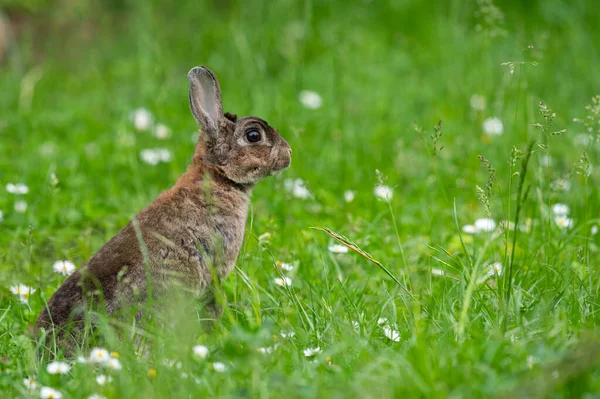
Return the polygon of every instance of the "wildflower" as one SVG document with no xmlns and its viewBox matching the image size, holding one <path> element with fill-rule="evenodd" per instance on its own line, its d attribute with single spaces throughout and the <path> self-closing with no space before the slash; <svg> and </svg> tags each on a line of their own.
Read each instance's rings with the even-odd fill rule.
<svg viewBox="0 0 600 399">
<path fill-rule="evenodd" d="M 150 369 L 149 371 L 148 369 L 147 376 L 150 378 L 152 378 L 156 376 L 157 375 L 157 371 L 154 369 Z"/>
<path fill-rule="evenodd" d="M 571 183 L 567 180 L 563 179 L 557 179 L 551 183 L 551 189 L 555 191 L 569 191 L 571 187 Z"/>
<path fill-rule="evenodd" d="M 359 331 L 360 329 L 360 325 L 358 321 L 352 320 L 351 322 L 352 326 L 355 331 Z"/>
<path fill-rule="evenodd" d="M 50 387 L 41 387 L 40 393 L 40 397 L 43 399 L 61 399 L 63 396 L 61 392 Z"/>
<path fill-rule="evenodd" d="M 316 347 L 314 348 L 308 348 L 303 351 L 304 356 L 308 357 L 312 357 L 320 353 L 321 351 L 320 347 Z"/>
<path fill-rule="evenodd" d="M 386 325 L 388 323 L 388 319 L 383 317 L 382 318 L 378 318 L 377 323 L 379 325 Z"/>
<path fill-rule="evenodd" d="M 531 355 L 529 355 L 526 360 L 527 366 L 530 369 L 532 369 L 535 364 L 535 358 Z"/>
<path fill-rule="evenodd" d="M 294 270 L 294 265 L 290 264 L 292 263 L 287 263 L 278 261 L 276 262 L 275 262 L 279 267 L 287 272 L 290 272 Z"/>
<path fill-rule="evenodd" d="M 104 364 L 108 361 L 110 357 L 109 352 L 105 349 L 97 347 L 96 347 L 91 350 L 89 360 L 91 363 L 95 363 Z"/>
<path fill-rule="evenodd" d="M 28 193 L 29 189 L 25 184 L 21 183 L 14 184 L 9 182 L 6 186 L 7 193 L 8 192 L 17 195 L 23 195 Z"/>
<path fill-rule="evenodd" d="M 353 201 L 355 197 L 355 192 L 351 190 L 346 190 L 344 194 L 344 198 L 345 202 L 349 203 Z"/>
<path fill-rule="evenodd" d="M 382 327 L 385 336 L 389 339 L 395 342 L 399 342 L 400 340 L 400 333 L 397 331 L 386 325 Z"/>
<path fill-rule="evenodd" d="M 274 279 L 274 283 L 279 286 L 290 286 L 292 285 L 292 281 L 289 277 L 285 277 L 279 278 L 279 277 Z"/>
<path fill-rule="evenodd" d="M 286 179 L 284 182 L 284 187 L 293 197 L 301 199 L 308 199 L 311 195 L 303 180 L 298 178 L 299 179 Z"/>
<path fill-rule="evenodd" d="M 208 348 L 206 346 L 202 345 L 197 345 L 193 347 L 193 353 L 197 356 L 202 357 L 200 358 L 205 358 L 208 356 L 209 352 Z"/>
<path fill-rule="evenodd" d="M 493 219 L 487 218 L 481 218 L 476 220 L 474 224 L 475 228 L 478 233 L 483 232 L 490 232 L 494 231 L 496 227 L 496 223 Z"/>
<path fill-rule="evenodd" d="M 377 198 L 388 201 L 392 199 L 393 195 L 393 191 L 391 187 L 384 185 L 377 185 L 374 189 L 374 194 Z"/>
<path fill-rule="evenodd" d="M 58 361 L 53 361 L 47 365 L 47 372 L 50 374 L 66 374 L 70 371 L 70 367 L 67 363 Z"/>
<path fill-rule="evenodd" d="M 144 108 L 137 108 L 132 114 L 133 123 L 136 130 L 141 131 L 149 130 L 152 126 L 153 122 L 153 118 L 151 112 Z"/>
<path fill-rule="evenodd" d="M 111 354 L 110 354 L 112 358 L 118 359 L 120 355 L 119 354 L 119 353 L 115 351 L 116 352 L 111 352 Z"/>
<path fill-rule="evenodd" d="M 497 136 L 502 135 L 504 130 L 503 123 L 500 118 L 495 117 L 491 117 L 493 118 L 487 118 L 483 123 L 483 130 L 485 134 L 492 136 Z"/>
<path fill-rule="evenodd" d="M 295 332 L 294 331 L 284 332 L 282 331 L 280 334 L 282 338 L 291 338 L 295 336 Z"/>
<path fill-rule="evenodd" d="M 555 222 L 560 229 L 564 229 L 571 228 L 573 225 L 573 219 L 569 218 L 565 215 L 557 215 L 559 216 L 555 216 Z"/>
<path fill-rule="evenodd" d="M 591 227 L 591 233 L 592 235 L 596 235 L 597 234 L 599 230 L 598 225 L 595 225 Z"/>
<path fill-rule="evenodd" d="M 489 265 L 488 277 L 489 276 L 501 276 L 503 272 L 503 266 L 501 262 L 495 262 Z"/>
<path fill-rule="evenodd" d="M 431 274 L 433 275 L 440 276 L 444 276 L 445 274 L 444 270 L 442 269 L 436 268 L 432 268 L 431 270 Z"/>
<path fill-rule="evenodd" d="M 470 103 L 471 108 L 478 111 L 482 111 L 486 109 L 486 100 L 484 96 L 482 95 L 477 94 L 473 94 L 470 99 L 469 103 Z"/>
<path fill-rule="evenodd" d="M 84 364 L 88 363 L 88 361 L 85 357 L 81 356 L 78 356 L 76 360 L 76 362 L 80 364 Z"/>
<path fill-rule="evenodd" d="M 171 132 L 170 128 L 163 124 L 157 124 L 154 131 L 154 135 L 157 139 L 162 140 L 170 138 Z"/>
<path fill-rule="evenodd" d="M 50 185 L 54 187 L 56 187 L 58 185 L 59 181 L 55 173 L 53 171 L 50 175 Z"/>
<path fill-rule="evenodd" d="M 104 375 L 105 374 L 101 374 L 96 377 L 96 382 L 100 385 L 102 386 L 108 383 L 112 382 L 112 377 Z"/>
<path fill-rule="evenodd" d="M 333 253 L 339 254 L 343 254 L 348 253 L 348 249 L 346 246 L 338 244 L 333 244 L 328 246 L 328 250 Z"/>
<path fill-rule="evenodd" d="M 257 351 L 263 354 L 270 354 L 274 351 L 275 347 L 274 346 L 272 347 L 261 347 L 257 348 Z"/>
<path fill-rule="evenodd" d="M 170 162 L 172 157 L 171 153 L 168 149 L 160 148 L 156 148 L 152 149 L 145 149 L 141 150 L 140 155 L 142 161 L 148 164 L 152 165 L 156 165 L 161 162 Z"/>
<path fill-rule="evenodd" d="M 15 212 L 20 213 L 25 213 L 27 210 L 27 204 L 24 200 L 20 200 L 15 202 L 14 207 Z"/>
<path fill-rule="evenodd" d="M 19 286 L 14 286 L 10 287 L 10 291 L 14 294 L 19 296 L 19 300 L 23 303 L 27 303 L 30 296 L 32 294 L 37 290 L 33 288 L 22 284 L 17 285 Z"/>
<path fill-rule="evenodd" d="M 121 370 L 122 368 L 122 366 L 120 362 L 117 358 L 111 357 L 106 362 L 106 366 L 114 370 Z"/>
<path fill-rule="evenodd" d="M 23 383 L 29 392 L 32 392 L 36 390 L 37 388 L 37 381 L 33 378 L 25 378 L 23 381 Z"/>
<path fill-rule="evenodd" d="M 226 371 L 226 367 L 224 363 L 220 362 L 214 362 L 212 365 L 214 370 L 217 372 L 222 373 L 222 372 Z"/>
<path fill-rule="evenodd" d="M 477 227 L 476 229 L 475 225 L 470 225 L 470 224 L 462 227 L 462 231 L 469 234 L 476 234 L 477 232 Z"/>
<path fill-rule="evenodd" d="M 557 203 L 552 206 L 552 211 L 555 216 L 566 216 L 569 214 L 570 210 L 567 204 Z"/>
<path fill-rule="evenodd" d="M 305 91 L 301 91 L 299 95 L 299 99 L 303 106 L 309 109 L 319 109 L 322 105 L 323 101 L 320 95 L 315 92 L 306 90 Z"/>
<path fill-rule="evenodd" d="M 67 260 L 58 260 L 60 261 L 56 261 L 53 265 L 53 270 L 58 273 L 67 276 L 71 275 L 74 271 L 75 271 L 76 267 L 73 263 Z"/>
</svg>

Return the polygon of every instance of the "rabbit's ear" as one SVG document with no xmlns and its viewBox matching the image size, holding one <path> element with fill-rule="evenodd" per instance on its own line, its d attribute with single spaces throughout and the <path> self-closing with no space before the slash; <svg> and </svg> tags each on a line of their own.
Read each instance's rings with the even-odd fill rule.
<svg viewBox="0 0 600 399">
<path fill-rule="evenodd" d="M 218 81 L 214 74 L 207 68 L 202 66 L 198 66 L 190 70 L 188 74 L 190 85 L 189 92 L 190 108 L 196 120 L 208 136 L 210 140 L 216 139 L 219 131 L 219 122 L 223 115 L 220 90 Z"/>
</svg>

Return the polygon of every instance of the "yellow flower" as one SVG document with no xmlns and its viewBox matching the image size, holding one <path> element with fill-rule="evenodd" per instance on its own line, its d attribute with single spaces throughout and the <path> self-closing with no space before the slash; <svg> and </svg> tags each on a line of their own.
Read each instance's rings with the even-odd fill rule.
<svg viewBox="0 0 600 399">
<path fill-rule="evenodd" d="M 156 376 L 157 372 L 155 369 L 150 369 L 147 374 L 148 376 L 148 377 L 152 378 Z"/>
<path fill-rule="evenodd" d="M 117 352 L 112 352 L 111 355 L 113 358 L 119 358 L 119 353 Z"/>
</svg>

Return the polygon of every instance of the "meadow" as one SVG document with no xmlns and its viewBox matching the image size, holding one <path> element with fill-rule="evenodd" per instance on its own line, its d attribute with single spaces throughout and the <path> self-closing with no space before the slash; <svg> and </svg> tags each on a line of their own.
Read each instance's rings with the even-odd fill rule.
<svg viewBox="0 0 600 399">
<path fill-rule="evenodd" d="M 0 393 L 2 398 L 192 398 L 196 397 L 327 398 L 599 397 L 600 248 L 599 221 L 600 55 L 600 3 L 591 0 L 497 1 L 419 0 L 353 1 L 180 1 L 176 5 L 161 1 L 51 1 L 0 2 L 19 23 L 17 39 L 0 68 Z M 186 73 L 195 65 L 208 65 L 220 79 L 225 111 L 261 117 L 277 128 L 293 149 L 292 167 L 259 183 L 254 191 L 244 244 L 235 269 L 217 289 L 225 314 L 210 332 L 202 329 L 199 303 L 194 312 L 173 307 L 170 321 L 146 330 L 152 350 L 140 355 L 130 333 L 119 337 L 105 322 L 103 339 L 83 348 L 76 358 L 66 360 L 59 350 L 39 357 L 40 344 L 31 332 L 38 313 L 70 272 L 85 261 L 185 171 L 199 133 L 189 110 Z"/>
</svg>

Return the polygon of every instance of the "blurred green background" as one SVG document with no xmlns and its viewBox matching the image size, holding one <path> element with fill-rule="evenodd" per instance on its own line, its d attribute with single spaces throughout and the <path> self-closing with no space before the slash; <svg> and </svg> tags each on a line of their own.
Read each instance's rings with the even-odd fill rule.
<svg viewBox="0 0 600 399">
<path fill-rule="evenodd" d="M 585 117 L 592 96 L 600 93 L 600 2 L 592 0 L 491 1 L 487 0 L 241 1 L 92 1 L 0 0 L 0 212 L 0 303 L 4 333 L 0 339 L 1 368 L 7 372 L 0 385 L 14 394 L 24 374 L 36 367 L 24 337 L 44 302 L 63 281 L 50 268 L 55 259 L 69 259 L 80 265 L 163 190 L 169 188 L 190 163 L 197 128 L 188 108 L 186 72 L 195 65 L 209 66 L 220 80 L 225 111 L 264 118 L 289 141 L 294 151 L 291 169 L 256 185 L 245 244 L 238 265 L 260 289 L 256 293 L 242 283 L 248 276 L 237 271 L 226 280 L 225 289 L 236 305 L 236 317 L 212 343 L 238 342 L 225 332 L 235 328 L 259 328 L 265 320 L 298 330 L 298 348 L 319 345 L 330 348 L 343 372 L 336 374 L 307 366 L 304 357 L 286 353 L 267 367 L 291 385 L 238 372 L 215 396 L 266 396 L 271 389 L 284 395 L 389 397 L 403 394 L 442 397 L 489 396 L 506 392 L 531 376 L 524 360 L 533 353 L 547 375 L 552 364 L 570 351 L 582 331 L 594 329 L 598 322 L 598 250 L 589 228 L 598 222 L 598 149 L 593 144 L 600 129 L 590 131 L 572 119 Z M 486 215 L 474 185 L 485 186 L 488 175 L 476 155 L 484 155 L 494 167 L 497 185 L 490 209 L 495 220 L 514 219 L 516 183 L 509 162 L 513 145 L 523 150 L 531 139 L 537 140 L 528 178 L 531 188 L 521 216 L 540 222 L 530 235 L 520 235 L 516 258 L 519 265 L 508 333 L 501 328 L 504 313 L 494 284 L 467 293 L 471 270 L 458 235 L 461 226 Z M 327 226 L 357 241 L 408 285 L 441 329 L 425 317 L 408 323 L 412 310 L 384 274 L 358 257 L 330 255 L 327 237 L 308 229 L 312 226 Z M 556 387 L 558 396 L 580 395 L 600 389 L 597 371 L 539 386 L 538 393 Z M 297 297 L 279 299 L 280 289 L 272 285 L 273 258 L 302 265 L 294 276 Z M 508 244 L 500 238 L 489 246 L 482 237 L 465 237 L 468 249 L 489 261 L 505 261 Z M 130 115 L 141 107 L 172 131 L 165 141 L 135 129 Z M 141 365 L 134 374 L 139 392 L 124 384 L 107 396 L 165 393 L 177 386 L 176 379 L 159 388 L 146 381 Z M 569 204 L 576 226 L 566 234 L 548 221 L 548 207 L 556 201 Z M 375 320 L 382 314 L 399 322 L 402 342 L 395 346 L 381 345 Z M 38 288 L 30 309 L 17 308 L 8 287 L 22 281 Z M 568 129 L 560 136 L 543 135 L 532 125 L 543 120 L 537 106 L 543 100 L 555 113 L 554 130 Z M 164 147 L 172 153 L 172 161 L 149 166 L 139 157 L 142 149 Z M 3 190 L 9 182 L 28 184 L 27 212 L 14 211 L 18 198 Z M 395 192 L 389 207 L 373 195 L 378 169 Z M 456 340 L 456 328 L 464 302 L 473 293 L 466 340 Z M 285 179 L 302 178 L 312 197 L 302 201 L 285 191 Z M 324 103 L 317 109 L 306 108 L 298 98 L 304 89 L 319 93 Z M 503 122 L 502 135 L 484 134 L 483 122 L 495 116 Z M 577 165 L 585 152 L 593 168 L 588 180 L 578 177 Z M 441 151 L 433 156 L 431 136 L 438 121 L 442 121 Z M 360 321 L 368 335 L 356 338 L 348 327 L 349 317 Z M 452 278 L 431 282 L 430 267 L 443 267 Z M 300 324 L 299 303 L 307 304 L 312 323 Z M 550 189 L 559 178 L 570 181 L 570 192 Z M 484 107 L 470 105 L 475 94 L 485 101 Z M 353 202 L 343 201 L 347 189 L 356 192 Z M 271 234 L 267 244 L 257 241 L 266 232 Z M 581 134 L 593 137 L 581 146 Z"/>
</svg>

